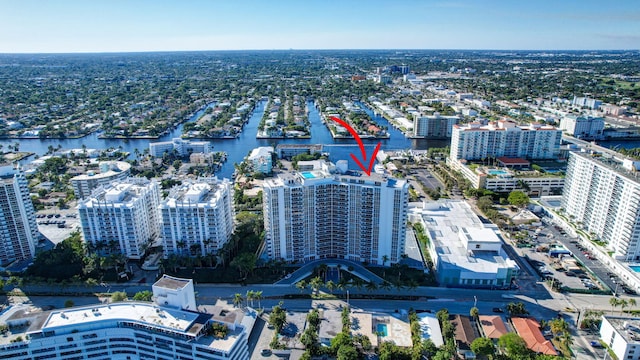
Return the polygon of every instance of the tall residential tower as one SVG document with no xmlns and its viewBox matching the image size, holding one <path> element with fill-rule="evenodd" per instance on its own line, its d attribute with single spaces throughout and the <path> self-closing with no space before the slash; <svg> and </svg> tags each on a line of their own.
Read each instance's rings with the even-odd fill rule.
<svg viewBox="0 0 640 360">
<path fill-rule="evenodd" d="M 0 166 L 0 265 L 6 265 L 18 260 L 27 259 L 35 256 L 35 247 L 40 235 L 37 227 L 33 204 L 29 195 L 28 183 L 23 173 L 10 166 Z"/>
<path fill-rule="evenodd" d="M 335 175 L 323 170 L 281 174 L 278 178 L 265 180 L 263 197 L 267 250 L 270 259 L 282 259 L 286 261 L 303 261 L 327 258 L 338 258 L 375 264 L 394 263 L 399 261 L 404 253 L 407 211 L 408 185 L 405 180 L 384 178 L 376 174 L 364 176 Z"/>
<path fill-rule="evenodd" d="M 113 183 L 106 188 L 102 187 L 95 190 L 90 197 L 79 201 L 78 208 L 80 219 L 85 241 L 97 251 L 121 253 L 131 259 L 141 259 L 147 247 L 159 237 L 160 223 L 158 207 L 160 200 L 158 184 L 145 178 L 136 178 L 132 177 L 122 181 Z"/>
<path fill-rule="evenodd" d="M 597 235 L 613 253 L 612 255 L 619 260 L 632 261 L 640 260 L 640 178 L 638 178 L 638 163 L 630 160 L 622 161 L 593 154 L 572 152 L 569 158 L 562 201 L 562 207 L 568 216 L 572 218 L 574 223 L 580 224 L 588 232 Z"/>
<path fill-rule="evenodd" d="M 500 157 L 534 159 L 557 159 L 559 154 L 562 131 L 551 126 L 536 124 L 532 124 L 525 126 L 519 126 L 512 122 L 506 121 L 500 121 L 484 126 L 478 123 L 473 123 L 465 125 L 453 125 L 450 158 L 457 161 L 464 160 L 479 160 L 490 157 Z"/>
<path fill-rule="evenodd" d="M 188 182 L 173 188 L 167 199 L 163 201 L 160 207 L 162 226 L 161 230 L 165 257 L 172 253 L 199 255 L 216 253 L 232 236 L 234 220 L 233 201 L 233 185 L 226 179 L 208 178 Z"/>
</svg>

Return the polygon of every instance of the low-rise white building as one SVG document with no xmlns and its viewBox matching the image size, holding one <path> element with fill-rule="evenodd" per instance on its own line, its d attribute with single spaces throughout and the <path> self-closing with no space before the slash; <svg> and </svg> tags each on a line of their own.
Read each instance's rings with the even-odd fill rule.
<svg viewBox="0 0 640 360">
<path fill-rule="evenodd" d="M 441 285 L 455 287 L 508 288 L 513 278 L 519 271 L 517 264 L 506 253 L 503 249 L 497 226 L 483 223 L 467 202 L 459 201 L 445 200 L 441 201 L 424 203 L 420 206 L 409 208 L 409 221 L 421 223 L 430 240 L 428 249 L 435 268 L 438 281 Z"/>
<path fill-rule="evenodd" d="M 538 174 L 534 171 L 521 172 L 517 173 L 514 170 L 506 168 L 496 168 L 480 166 L 478 167 L 471 167 L 467 165 L 465 161 L 459 161 L 448 158 L 447 163 L 453 169 L 462 173 L 465 178 L 469 180 L 472 186 L 479 189 L 485 189 L 497 192 L 510 192 L 516 190 L 523 190 L 533 197 L 552 195 L 556 195 L 561 193 L 565 182 L 565 177 L 561 174 L 556 175 L 550 174 Z"/>
<path fill-rule="evenodd" d="M 603 316 L 603 320 L 600 329 L 600 337 L 605 344 L 611 349 L 618 359 L 631 360 L 640 360 L 640 320 L 637 318 L 609 316 Z"/>
<path fill-rule="evenodd" d="M 114 181 L 119 180 L 123 180 L 130 176 L 131 164 L 123 161 L 114 161 L 112 162 L 101 162 L 99 165 L 100 172 L 96 172 L 92 170 L 89 171 L 85 174 L 76 176 L 70 179 L 75 195 L 77 199 L 82 199 L 91 195 L 92 191 L 101 186 L 105 186 Z"/>
<path fill-rule="evenodd" d="M 154 157 L 161 157 L 166 153 L 173 153 L 175 149 L 176 155 L 183 157 L 191 154 L 192 153 L 203 153 L 207 154 L 211 152 L 211 144 L 207 141 L 196 141 L 186 140 L 179 138 L 175 138 L 170 141 L 164 142 L 149 143 L 150 155 Z"/>
<path fill-rule="evenodd" d="M 272 147 L 259 147 L 252 150 L 247 159 L 251 165 L 253 172 L 258 172 L 264 174 L 269 174 L 272 172 L 272 168 L 274 148 Z"/>
</svg>

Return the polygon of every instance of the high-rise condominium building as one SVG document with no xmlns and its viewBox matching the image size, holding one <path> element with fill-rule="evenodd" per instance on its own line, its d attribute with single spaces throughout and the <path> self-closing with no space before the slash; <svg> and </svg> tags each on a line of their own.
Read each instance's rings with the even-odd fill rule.
<svg viewBox="0 0 640 360">
<path fill-rule="evenodd" d="M 398 179 L 388 179 L 376 174 L 365 176 L 335 175 L 323 170 L 309 171 L 283 174 L 276 178 L 266 180 L 264 184 L 263 200 L 267 253 L 271 259 L 282 259 L 286 261 L 303 261 L 327 258 L 338 258 L 375 264 L 394 263 L 400 260 L 405 248 L 408 188 L 407 181 Z"/>
<path fill-rule="evenodd" d="M 414 119 L 414 124 L 413 128 L 414 132 L 414 136 L 420 137 L 439 138 L 450 138 L 452 134 L 453 125 L 457 124 L 460 118 L 456 116 L 443 116 L 436 112 L 433 116 L 423 115 L 416 115 Z"/>
<path fill-rule="evenodd" d="M 512 122 L 506 121 L 499 121 L 482 127 L 481 123 L 473 123 L 465 125 L 453 125 L 450 155 L 451 160 L 479 160 L 490 157 L 502 157 L 536 159 L 558 159 L 562 132 L 551 126 L 532 124 L 525 126 L 519 126 Z"/>
<path fill-rule="evenodd" d="M 91 248 L 99 252 L 121 253 L 131 259 L 139 259 L 144 255 L 146 248 L 159 237 L 160 223 L 158 207 L 160 202 L 159 189 L 157 182 L 141 178 L 131 177 L 123 181 L 113 182 L 107 187 L 102 187 L 95 190 L 90 197 L 79 201 L 78 208 L 84 238 Z"/>
<path fill-rule="evenodd" d="M 206 305 L 196 306 L 193 280 L 176 278 L 165 275 L 152 286 L 154 302 L 123 302 L 75 307 L 42 312 L 34 311 L 27 307 L 7 310 L 7 323 L 11 329 L 11 333 L 0 338 L 0 358 L 18 360 L 51 359 L 83 359 L 122 360 L 129 359 L 180 360 L 202 359 L 207 360 L 250 359 L 248 340 L 258 314 L 252 309 L 239 309 L 219 300 L 214 306 Z"/>
<path fill-rule="evenodd" d="M 172 189 L 168 197 L 160 204 L 163 246 L 165 256 L 172 253 L 183 254 L 200 255 L 216 253 L 230 238 L 234 228 L 233 187 L 228 179 L 220 180 L 216 178 L 208 178 L 187 182 Z"/>
<path fill-rule="evenodd" d="M 589 154 L 574 152 L 569 157 L 561 206 L 574 223 L 580 224 L 589 233 L 594 233 L 603 241 L 607 243 L 607 248 L 614 252 L 613 256 L 620 260 L 633 261 L 640 260 L 640 248 L 637 243 L 640 238 L 640 180 L 634 162 L 629 160 L 623 162 Z"/>
<path fill-rule="evenodd" d="M 603 137 L 603 133 L 605 126 L 604 118 L 600 117 L 596 118 L 589 116 L 583 116 L 570 115 L 563 117 L 560 121 L 560 129 L 567 132 L 568 134 L 578 138 L 591 139 L 600 139 Z"/>
<path fill-rule="evenodd" d="M 33 204 L 29 195 L 28 183 L 23 173 L 10 166 L 0 166 L 0 265 L 6 265 L 18 260 L 27 259 L 33 257 L 35 253 L 35 247 L 40 236 L 37 226 Z"/>
</svg>

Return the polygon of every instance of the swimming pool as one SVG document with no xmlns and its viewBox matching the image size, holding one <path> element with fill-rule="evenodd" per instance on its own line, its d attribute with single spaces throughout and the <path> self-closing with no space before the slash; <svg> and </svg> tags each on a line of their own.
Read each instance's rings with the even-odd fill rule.
<svg viewBox="0 0 640 360">
<path fill-rule="evenodd" d="M 635 272 L 640 272 L 640 265 L 633 265 L 628 267 L 633 270 Z"/>
<path fill-rule="evenodd" d="M 504 175 L 508 174 L 508 172 L 504 170 L 498 170 L 492 169 L 494 170 L 488 170 L 488 174 L 491 175 Z"/>
<path fill-rule="evenodd" d="M 315 178 L 315 175 L 311 172 L 301 172 L 301 175 L 306 179 L 310 179 Z"/>
<path fill-rule="evenodd" d="M 377 333 L 384 337 L 388 336 L 387 324 L 378 323 L 376 327 L 377 331 Z"/>
</svg>

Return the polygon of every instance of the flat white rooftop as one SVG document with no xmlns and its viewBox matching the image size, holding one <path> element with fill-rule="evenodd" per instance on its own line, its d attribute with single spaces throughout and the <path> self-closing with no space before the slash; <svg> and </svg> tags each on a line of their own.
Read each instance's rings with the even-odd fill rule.
<svg viewBox="0 0 640 360">
<path fill-rule="evenodd" d="M 126 302 L 103 305 L 75 308 L 51 312 L 49 316 L 42 326 L 42 330 L 46 330 L 61 327 L 90 322 L 90 321 L 123 320 L 139 321 L 147 323 L 151 326 L 168 329 L 175 331 L 186 332 L 198 317 L 198 313 L 193 313 L 167 308 L 160 308 L 151 304 L 143 303 L 132 303 Z"/>
<path fill-rule="evenodd" d="M 418 316 L 420 326 L 423 339 L 431 339 L 436 346 L 439 347 L 443 345 L 444 343 L 439 322 L 435 315 L 430 313 L 419 313 Z"/>
<path fill-rule="evenodd" d="M 410 208 L 410 218 L 420 217 L 425 225 L 429 236 L 434 245 L 438 258 L 438 267 L 442 269 L 457 268 L 461 270 L 461 276 L 466 277 L 465 272 L 470 273 L 491 275 L 497 273 L 500 268 L 516 267 L 516 263 L 507 256 L 501 248 L 501 241 L 497 234 L 497 227 L 492 224 L 484 224 L 465 201 L 439 201 L 425 204 L 419 207 Z M 463 238 L 469 241 L 469 246 L 463 242 Z"/>
</svg>

